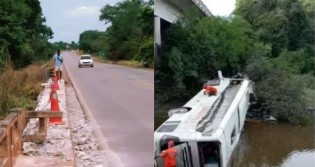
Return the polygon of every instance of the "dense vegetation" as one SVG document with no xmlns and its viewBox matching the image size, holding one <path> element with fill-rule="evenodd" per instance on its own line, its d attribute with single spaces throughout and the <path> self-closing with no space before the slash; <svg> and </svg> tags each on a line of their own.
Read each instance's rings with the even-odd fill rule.
<svg viewBox="0 0 315 167">
<path fill-rule="evenodd" d="M 108 5 L 104 6 L 101 10 L 100 20 L 110 25 L 105 32 L 91 30 L 83 32 L 80 36 L 79 47 L 86 52 L 99 54 L 103 53 L 104 58 L 116 61 L 121 60 L 129 60 L 146 61 L 153 66 L 153 18 L 153 1 L 148 2 L 144 2 L 141 0 L 128 0 L 118 3 L 114 6 Z"/>
<path fill-rule="evenodd" d="M 52 30 L 43 23 L 45 23 L 45 19 L 42 14 L 42 9 L 41 9 L 39 0 L 1 0 L 0 3 L 0 68 L 2 72 L 7 55 L 11 55 L 11 59 L 14 66 L 18 68 L 26 66 L 37 60 L 48 57 L 46 56 L 53 50 L 50 50 L 50 45 L 47 40 L 53 36 Z"/>
<path fill-rule="evenodd" d="M 55 50 L 59 49 L 60 50 L 77 50 L 79 48 L 78 44 L 73 41 L 70 43 L 65 42 L 61 41 L 57 42 L 52 43 L 52 46 L 51 47 Z"/>
<path fill-rule="evenodd" d="M 48 39 L 52 38 L 53 33 L 51 29 L 45 25 L 45 19 L 42 14 L 42 11 L 39 0 L 1 0 L 0 3 L 0 118 L 6 115 L 6 114 L 10 108 L 21 107 L 28 109 L 34 109 L 35 104 L 34 101 L 42 88 L 40 85 L 44 78 L 44 68 L 41 68 L 42 64 L 38 62 L 50 58 L 48 55 L 54 53 L 53 44 L 48 43 Z"/>
<path fill-rule="evenodd" d="M 314 79 L 314 1 L 284 0 L 238 0 L 236 9 L 233 15 L 227 18 L 219 17 L 197 18 L 191 17 L 187 17 L 179 21 L 168 30 L 165 42 L 162 46 L 162 58 L 156 65 L 155 90 L 156 96 L 155 100 L 161 102 L 176 99 L 181 99 L 184 101 L 192 97 L 195 93 L 201 89 L 202 84 L 205 80 L 217 77 L 217 70 L 222 70 L 224 75 L 228 77 L 240 72 L 247 74 L 255 83 L 256 87 L 256 96 L 266 112 L 283 121 L 298 124 L 308 123 L 309 117 L 304 113 L 304 107 L 313 107 Z"/>
</svg>

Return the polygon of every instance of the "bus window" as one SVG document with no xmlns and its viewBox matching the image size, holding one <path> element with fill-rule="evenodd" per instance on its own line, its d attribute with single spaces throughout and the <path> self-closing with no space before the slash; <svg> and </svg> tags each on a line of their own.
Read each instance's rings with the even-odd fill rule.
<svg viewBox="0 0 315 167">
<path fill-rule="evenodd" d="M 235 129 L 237 128 L 234 127 L 232 132 L 231 135 L 231 146 L 233 144 L 236 136 L 236 130 Z"/>
</svg>

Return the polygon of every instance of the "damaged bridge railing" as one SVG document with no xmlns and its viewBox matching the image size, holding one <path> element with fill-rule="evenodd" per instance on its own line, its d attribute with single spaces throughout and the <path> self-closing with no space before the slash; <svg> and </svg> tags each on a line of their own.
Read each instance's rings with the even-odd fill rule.
<svg viewBox="0 0 315 167">
<path fill-rule="evenodd" d="M 62 112 L 38 111 L 29 111 L 22 109 L 11 109 L 9 115 L 7 115 L 5 119 L 0 121 L 0 167 L 13 167 L 14 164 L 19 155 L 21 155 L 23 151 L 23 142 L 43 142 L 47 135 L 47 118 L 58 117 L 62 117 Z M 28 123 L 31 118 L 38 119 L 38 130 L 36 134 L 24 135 L 24 130 Z"/>
</svg>

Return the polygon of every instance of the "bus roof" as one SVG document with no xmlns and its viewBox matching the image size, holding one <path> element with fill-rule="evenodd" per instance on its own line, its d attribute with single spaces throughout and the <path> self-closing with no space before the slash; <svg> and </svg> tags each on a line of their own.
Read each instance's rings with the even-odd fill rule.
<svg viewBox="0 0 315 167">
<path fill-rule="evenodd" d="M 204 90 L 202 90 L 198 93 L 188 102 L 184 106 L 178 110 L 171 110 L 170 117 L 154 132 L 160 134 L 175 135 L 181 138 L 191 138 L 197 135 L 196 133 L 200 134 L 208 134 L 206 135 L 212 134 L 217 131 L 219 126 L 232 103 L 234 99 L 242 84 L 232 84 L 233 79 L 225 78 L 221 78 L 219 86 L 214 86 L 218 91 L 217 95 L 208 96 L 204 94 Z M 242 83 L 244 81 L 240 80 L 238 83 Z"/>
</svg>

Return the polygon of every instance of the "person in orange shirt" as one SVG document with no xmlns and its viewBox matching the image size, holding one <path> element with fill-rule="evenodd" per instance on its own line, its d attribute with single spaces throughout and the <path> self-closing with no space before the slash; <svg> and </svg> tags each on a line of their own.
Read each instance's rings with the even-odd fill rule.
<svg viewBox="0 0 315 167">
<path fill-rule="evenodd" d="M 172 140 L 168 142 L 168 149 L 163 151 L 162 152 L 160 156 L 163 158 L 165 163 L 164 167 L 176 167 L 176 158 L 177 152 L 175 148 L 174 147 L 174 143 Z"/>
<path fill-rule="evenodd" d="M 216 88 L 209 85 L 205 85 L 203 89 L 205 89 L 204 93 L 205 95 L 208 94 L 209 96 L 212 95 L 216 95 L 217 93 L 217 89 Z"/>
</svg>

